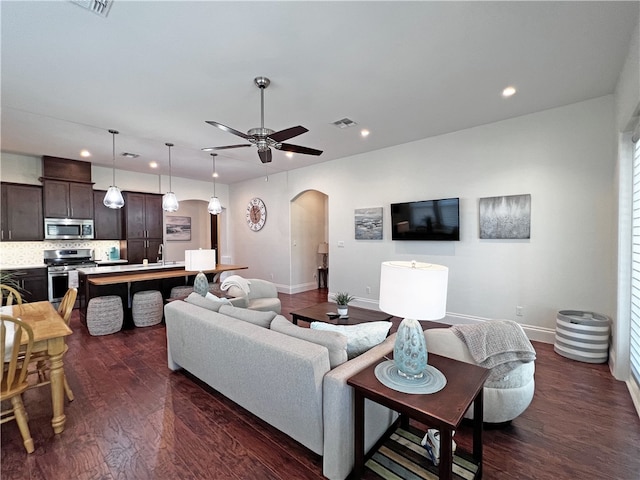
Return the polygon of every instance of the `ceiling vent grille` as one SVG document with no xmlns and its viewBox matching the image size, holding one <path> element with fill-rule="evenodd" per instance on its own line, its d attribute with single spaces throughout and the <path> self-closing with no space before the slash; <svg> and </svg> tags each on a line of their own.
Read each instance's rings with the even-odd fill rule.
<svg viewBox="0 0 640 480">
<path fill-rule="evenodd" d="M 91 11 L 103 17 L 107 17 L 112 6 L 113 0 L 71 0 L 71 3 L 75 4 Z"/>
<path fill-rule="evenodd" d="M 357 123 L 352 120 L 348 118 L 343 118 L 343 119 L 333 122 L 333 126 L 334 125 L 342 129 L 345 128 L 351 127 L 357 125 Z"/>
</svg>

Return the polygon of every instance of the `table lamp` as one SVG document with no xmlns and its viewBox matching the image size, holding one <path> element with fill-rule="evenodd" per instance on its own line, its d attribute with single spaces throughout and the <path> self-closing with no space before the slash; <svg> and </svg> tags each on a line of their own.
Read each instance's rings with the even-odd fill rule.
<svg viewBox="0 0 640 480">
<path fill-rule="evenodd" d="M 325 268 L 327 267 L 327 263 L 328 245 L 326 242 L 323 242 L 319 244 L 317 253 L 323 255 L 323 262 L 322 267 Z"/>
<path fill-rule="evenodd" d="M 404 317 L 398 329 L 394 349 L 394 362 L 400 376 L 412 380 L 422 378 L 427 365 L 427 351 L 423 330 L 418 320 L 435 320 L 443 318 L 446 313 L 446 305 L 448 274 L 448 268 L 444 266 L 413 261 L 388 261 L 382 263 L 381 269 L 379 309 L 397 317 Z"/>
<path fill-rule="evenodd" d="M 206 250 L 201 249 L 197 250 L 185 250 L 185 271 L 199 271 L 194 280 L 194 291 L 204 297 L 208 293 L 209 289 L 208 279 L 202 270 L 213 270 L 216 266 L 216 253 L 215 249 L 210 249 Z"/>
</svg>

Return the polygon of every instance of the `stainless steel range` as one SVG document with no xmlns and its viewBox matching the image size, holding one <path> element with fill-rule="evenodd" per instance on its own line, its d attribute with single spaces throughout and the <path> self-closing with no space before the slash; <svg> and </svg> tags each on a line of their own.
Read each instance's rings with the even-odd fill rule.
<svg viewBox="0 0 640 480">
<path fill-rule="evenodd" d="M 97 265 L 92 259 L 92 249 L 62 249 L 58 250 L 44 250 L 44 262 L 48 267 L 48 294 L 50 302 L 56 304 L 60 303 L 70 285 L 70 278 L 72 281 L 72 286 L 75 286 L 76 277 L 72 272 L 80 268 L 94 267 Z"/>
</svg>

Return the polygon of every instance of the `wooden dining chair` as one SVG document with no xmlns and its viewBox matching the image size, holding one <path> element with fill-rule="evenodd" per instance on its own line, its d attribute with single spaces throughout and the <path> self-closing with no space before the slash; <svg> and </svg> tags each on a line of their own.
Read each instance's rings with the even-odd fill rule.
<svg viewBox="0 0 640 480">
<path fill-rule="evenodd" d="M 20 293 L 13 287 L 5 284 L 0 284 L 0 305 L 5 305 L 9 306 L 14 304 L 22 305 L 22 297 Z"/>
<path fill-rule="evenodd" d="M 18 319 L 8 315 L 0 314 L 0 354 L 4 362 L 4 366 L 0 373 L 0 402 L 11 399 L 11 408 L 0 412 L 0 424 L 15 419 L 18 425 L 26 451 L 31 454 L 34 450 L 34 444 L 29 430 L 27 414 L 22 399 L 22 393 L 29 387 L 27 379 L 28 365 L 30 360 L 34 339 L 33 332 L 30 326 Z M 26 345 L 21 345 L 22 337 L 26 334 L 28 341 Z"/>
<path fill-rule="evenodd" d="M 37 374 L 37 382 L 28 388 L 33 388 L 48 385 L 51 383 L 48 375 L 50 368 L 49 362 L 50 358 L 45 352 L 40 352 L 32 357 L 31 361 L 35 364 L 35 368 L 29 371 L 29 374 Z M 69 288 L 65 294 L 58 308 L 58 313 L 63 319 L 69 327 L 72 312 L 77 296 L 77 288 Z M 69 385 L 65 374 L 64 379 L 64 385 L 65 393 L 69 401 L 74 401 L 74 395 Z M 68 352 L 68 347 L 65 343 L 65 348 L 64 353 Z"/>
</svg>

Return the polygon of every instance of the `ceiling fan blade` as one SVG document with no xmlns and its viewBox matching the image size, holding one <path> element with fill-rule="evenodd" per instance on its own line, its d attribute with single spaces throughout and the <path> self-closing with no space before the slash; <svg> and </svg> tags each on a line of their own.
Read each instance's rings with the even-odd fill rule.
<svg viewBox="0 0 640 480">
<path fill-rule="evenodd" d="M 253 145 L 249 144 L 235 144 L 237 145 L 232 145 L 213 147 L 207 147 L 200 149 L 203 151 L 209 152 L 210 151 L 228 149 L 243 147 L 249 147 Z"/>
<path fill-rule="evenodd" d="M 281 143 L 276 148 L 280 150 L 303 154 L 320 156 L 324 151 L 307 147 L 289 144 Z"/>
<path fill-rule="evenodd" d="M 209 124 L 229 133 L 231 133 L 240 137 L 247 139 L 249 139 L 248 135 L 244 133 L 227 126 L 217 122 L 213 121 L 207 121 L 205 122 Z"/>
<path fill-rule="evenodd" d="M 272 153 L 270 148 L 269 148 L 265 150 L 264 151 L 260 150 L 258 152 L 260 159 L 262 163 L 270 163 L 272 160 Z"/>
<path fill-rule="evenodd" d="M 290 128 L 273 133 L 269 137 L 276 142 L 281 142 L 302 134 L 308 132 L 308 129 L 302 126 L 296 126 Z"/>
</svg>

